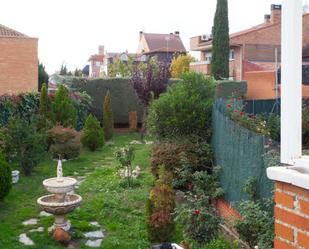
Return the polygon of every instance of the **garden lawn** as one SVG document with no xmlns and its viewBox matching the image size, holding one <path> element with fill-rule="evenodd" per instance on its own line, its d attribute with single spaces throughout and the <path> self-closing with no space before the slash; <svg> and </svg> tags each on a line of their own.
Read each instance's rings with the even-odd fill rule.
<svg viewBox="0 0 309 249">
<path fill-rule="evenodd" d="M 89 221 L 97 221 L 105 230 L 106 237 L 103 241 L 101 248 L 108 249 L 144 249 L 149 248 L 145 219 L 145 203 L 154 180 L 150 172 L 149 163 L 150 145 L 134 145 L 136 152 L 134 166 L 139 165 L 143 171 L 137 182 L 138 186 L 131 188 L 123 187 L 122 180 L 117 174 L 117 163 L 113 156 L 114 148 L 126 145 L 133 140 L 138 140 L 139 134 L 123 133 L 114 135 L 114 145 L 105 145 L 103 149 L 97 152 L 83 151 L 78 159 L 63 163 L 65 176 L 87 176 L 87 178 L 75 192 L 83 197 L 82 206 L 69 215 L 73 230 L 73 240 L 79 244 L 81 248 L 87 248 L 82 233 L 99 229 L 90 225 Z M 57 248 L 64 248 L 52 239 L 46 229 L 53 223 L 53 217 L 39 217 L 40 210 L 36 202 L 37 198 L 48 193 L 44 189 L 42 182 L 45 178 L 55 177 L 57 162 L 48 159 L 36 167 L 30 177 L 21 176 L 20 182 L 14 185 L 8 196 L 0 204 L 0 249 L 35 248 L 42 249 Z M 18 241 L 20 233 L 26 233 L 34 241 L 35 245 L 25 247 Z M 24 226 L 22 222 L 31 218 L 39 218 L 38 225 Z M 41 226 L 45 227 L 44 233 L 29 233 L 28 230 Z"/>
</svg>

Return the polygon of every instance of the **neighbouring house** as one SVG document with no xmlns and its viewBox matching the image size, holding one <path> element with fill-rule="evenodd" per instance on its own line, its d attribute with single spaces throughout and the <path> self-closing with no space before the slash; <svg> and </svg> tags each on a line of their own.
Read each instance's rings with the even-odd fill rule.
<svg viewBox="0 0 309 249">
<path fill-rule="evenodd" d="M 170 64 L 173 58 L 179 55 L 188 53 L 187 52 L 180 37 L 180 33 L 177 31 L 173 32 L 175 33 L 165 34 L 145 33 L 141 31 L 140 34 L 139 44 L 137 53 L 141 56 L 142 60 L 146 61 L 150 58 L 154 58 L 158 60 L 157 61 Z"/>
<path fill-rule="evenodd" d="M 98 50 L 98 54 L 91 55 L 88 61 L 89 61 L 89 77 L 100 77 L 100 72 L 101 68 L 103 65 L 105 57 L 104 52 L 104 46 L 100 45 Z"/>
<path fill-rule="evenodd" d="M 103 64 L 101 68 L 101 75 L 105 75 L 104 76 L 108 75 L 109 69 L 111 65 L 115 63 L 118 59 L 123 63 L 125 64 L 128 63 L 130 57 L 131 58 L 133 59 L 133 63 L 138 63 L 140 62 L 140 58 L 137 54 L 133 53 L 128 53 L 128 51 L 124 51 L 126 52 L 106 52 L 105 57 Z"/>
<path fill-rule="evenodd" d="M 271 4 L 271 15 L 264 15 L 264 21 L 263 23 L 253 27 L 230 35 L 230 61 L 229 65 L 230 71 L 230 78 L 237 80 L 244 80 L 246 72 L 259 71 L 276 71 L 276 57 L 279 65 L 280 65 L 281 51 L 281 5 Z M 191 63 L 190 68 L 195 71 L 201 72 L 209 75 L 211 71 L 212 43 L 212 35 L 201 35 L 190 39 L 190 50 L 195 51 L 200 51 L 200 61 L 198 62 Z M 303 16 L 303 42 L 304 46 L 309 45 L 309 13 L 305 13 Z M 306 53 L 306 60 L 308 60 L 307 55 Z"/>
<path fill-rule="evenodd" d="M 19 32 L 0 24 L 0 94 L 10 94 L 22 92 L 33 91 L 38 91 L 38 38 L 33 38 Z"/>
</svg>

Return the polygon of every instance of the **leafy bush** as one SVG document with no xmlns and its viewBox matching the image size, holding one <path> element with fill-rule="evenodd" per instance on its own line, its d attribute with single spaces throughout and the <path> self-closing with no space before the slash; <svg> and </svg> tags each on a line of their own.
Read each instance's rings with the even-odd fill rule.
<svg viewBox="0 0 309 249">
<path fill-rule="evenodd" d="M 209 242 L 203 249 L 238 249 L 239 247 L 238 243 L 239 242 L 235 241 L 232 243 L 231 243 L 222 237 L 221 237 L 214 239 Z"/>
<path fill-rule="evenodd" d="M 128 186 L 131 187 L 132 183 L 133 171 L 132 166 L 132 162 L 134 159 L 135 154 L 134 153 L 134 148 L 131 146 L 126 146 L 115 151 L 114 155 L 115 155 L 116 160 L 120 163 L 120 167 L 127 172 L 126 177 L 128 182 Z"/>
<path fill-rule="evenodd" d="M 267 200 L 251 201 L 245 201 L 241 203 L 238 210 L 244 219 L 236 220 L 235 227 L 239 234 L 241 238 L 247 242 L 250 246 L 252 248 L 257 245 L 261 248 L 266 249 L 273 248 L 274 232 L 274 217 L 273 210 L 274 204 L 272 199 Z"/>
<path fill-rule="evenodd" d="M 55 98 L 52 104 L 52 117 L 54 124 L 59 124 L 65 127 L 76 127 L 77 113 L 72 101 L 69 97 L 69 93 L 67 89 L 62 85 L 60 85 L 55 95 Z"/>
<path fill-rule="evenodd" d="M 108 91 L 106 95 L 104 100 L 103 113 L 103 119 L 104 135 L 106 140 L 110 140 L 112 138 L 113 134 L 114 123 L 113 116 L 112 108 L 111 103 L 111 98 L 110 91 Z"/>
<path fill-rule="evenodd" d="M 37 117 L 33 117 L 29 123 L 28 121 L 18 117 L 19 118 L 10 118 L 8 126 L 6 131 L 5 140 L 5 148 L 7 157 L 14 162 L 17 162 L 22 169 L 25 175 L 30 175 L 34 166 L 36 166 L 43 158 L 45 154 L 46 142 L 46 138 L 45 134 L 41 133 L 37 130 Z"/>
<path fill-rule="evenodd" d="M 149 113 L 147 122 L 150 133 L 159 139 L 179 137 L 180 136 L 186 136 L 190 137 L 194 136 L 203 137 L 203 139 L 209 140 L 211 133 L 211 118 L 215 83 L 213 79 L 209 77 L 205 78 L 206 77 L 202 74 L 191 72 L 183 74 L 183 80 L 170 86 L 167 92 L 160 95 L 159 99 L 152 102 L 149 109 Z"/>
<path fill-rule="evenodd" d="M 7 163 L 2 155 L 0 155 L 0 200 L 2 200 L 9 192 L 11 188 L 12 184 L 12 177 L 11 168 L 9 164 Z"/>
<path fill-rule="evenodd" d="M 151 242 L 171 242 L 174 236 L 175 228 L 175 224 L 173 218 L 174 206 L 175 208 L 174 192 L 171 185 L 172 175 L 162 169 L 160 173 L 160 176 L 156 183 L 156 185 L 151 189 L 149 198 L 147 202 L 147 226 L 149 237 Z"/>
<path fill-rule="evenodd" d="M 49 152 L 53 158 L 59 158 L 59 156 L 63 159 L 72 159 L 78 157 L 80 153 L 80 140 L 78 132 L 71 128 L 66 128 L 62 126 L 58 125 L 56 125 L 56 126 L 49 130 L 48 133 L 50 145 Z"/>
<path fill-rule="evenodd" d="M 212 151 L 210 145 L 204 142 L 194 142 L 187 140 L 182 140 L 184 141 L 165 142 L 157 145 L 153 147 L 151 157 L 151 170 L 155 177 L 158 177 L 159 167 L 164 164 L 166 170 L 173 173 L 173 184 L 175 188 L 189 188 L 189 186 L 192 181 L 192 174 L 197 171 L 211 170 L 212 166 L 213 156 Z"/>
<path fill-rule="evenodd" d="M 199 172 L 195 172 L 193 175 L 193 181 L 194 185 L 191 192 L 188 192 L 186 196 L 186 202 L 181 206 L 177 210 L 177 220 L 183 224 L 184 228 L 184 232 L 185 236 L 201 245 L 204 245 L 216 237 L 219 229 L 219 225 L 221 220 L 217 214 L 214 206 L 213 208 L 212 201 L 215 199 L 223 195 L 223 190 L 219 186 L 218 180 L 219 168 L 215 168 L 213 174 L 209 174 L 205 171 Z"/>
<path fill-rule="evenodd" d="M 82 141 L 83 146 L 87 147 L 92 151 L 94 151 L 99 148 L 103 146 L 104 142 L 104 135 L 103 130 L 100 126 L 100 124 L 94 116 L 90 114 L 86 120 L 81 138 L 81 143 Z"/>
<path fill-rule="evenodd" d="M 189 69 L 190 63 L 195 61 L 195 58 L 190 55 L 180 55 L 180 56 L 173 58 L 171 65 L 171 74 L 172 78 L 181 78 L 182 74 L 189 71 Z"/>
</svg>

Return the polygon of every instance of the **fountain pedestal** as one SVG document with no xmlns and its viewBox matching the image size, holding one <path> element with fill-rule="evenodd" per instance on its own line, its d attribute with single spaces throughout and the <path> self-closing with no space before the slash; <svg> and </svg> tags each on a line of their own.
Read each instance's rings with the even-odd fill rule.
<svg viewBox="0 0 309 249">
<path fill-rule="evenodd" d="M 43 183 L 44 187 L 52 194 L 43 196 L 36 201 L 45 212 L 50 213 L 54 215 L 55 219 L 53 226 L 51 228 L 51 232 L 58 228 L 60 228 L 66 231 L 70 230 L 70 222 L 66 218 L 66 214 L 71 212 L 81 204 L 82 197 L 76 194 L 67 194 L 74 190 L 74 186 L 77 182 L 77 180 L 73 178 L 67 177 L 62 177 L 62 164 L 59 159 L 57 169 L 57 177 L 44 180 Z"/>
</svg>

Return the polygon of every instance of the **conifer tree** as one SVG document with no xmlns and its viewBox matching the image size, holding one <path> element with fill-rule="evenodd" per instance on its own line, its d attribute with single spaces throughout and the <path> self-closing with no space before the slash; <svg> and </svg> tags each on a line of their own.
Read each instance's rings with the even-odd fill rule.
<svg viewBox="0 0 309 249">
<path fill-rule="evenodd" d="M 211 68 L 212 74 L 216 80 L 224 79 L 229 77 L 229 32 L 228 9 L 228 0 L 217 0 L 217 7 L 214 19 L 214 23 L 212 31 L 213 38 L 212 45 L 212 55 Z"/>
<path fill-rule="evenodd" d="M 99 148 L 103 146 L 104 142 L 104 136 L 103 131 L 97 119 L 91 113 L 86 120 L 85 124 L 81 138 L 81 143 L 82 141 L 83 146 L 87 147 L 92 151 L 94 151 Z"/>
<path fill-rule="evenodd" d="M 107 91 L 107 93 L 104 100 L 103 111 L 103 123 L 104 135 L 106 140 L 110 140 L 112 138 L 113 134 L 114 124 L 112 108 L 111 103 L 111 98 L 110 91 Z"/>
<path fill-rule="evenodd" d="M 46 83 L 43 83 L 41 90 L 40 101 L 39 105 L 39 109 L 40 115 L 41 115 L 46 118 L 48 118 L 49 113 L 50 109 L 50 104 L 48 96 Z"/>
</svg>

